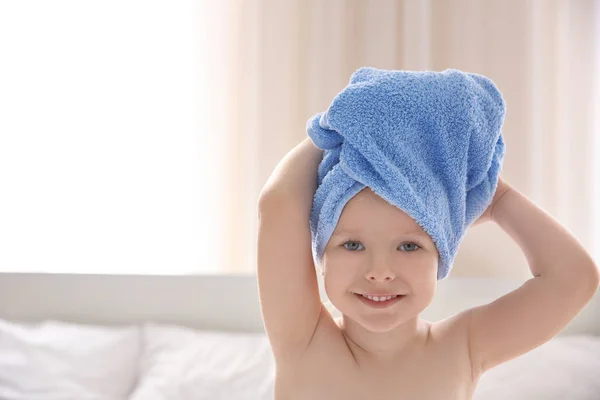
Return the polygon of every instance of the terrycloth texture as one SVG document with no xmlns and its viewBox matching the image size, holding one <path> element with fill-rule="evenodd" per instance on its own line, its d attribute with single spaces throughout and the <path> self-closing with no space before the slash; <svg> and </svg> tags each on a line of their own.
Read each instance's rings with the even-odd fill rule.
<svg viewBox="0 0 600 400">
<path fill-rule="evenodd" d="M 441 280 L 449 274 L 460 243 L 467 229 L 490 205 L 497 187 L 505 151 L 505 146 L 501 131 L 506 109 L 501 93 L 490 79 L 481 75 L 448 69 L 441 72 L 423 71 L 382 70 L 365 66 L 353 74 L 348 85 L 335 98 L 327 111 L 315 115 L 307 121 L 307 132 L 316 146 L 325 150 L 318 171 L 318 183 L 310 218 L 313 257 L 316 263 L 321 264 L 324 251 L 346 203 L 367 185 L 375 193 L 413 218 L 431 237 L 440 255 L 437 280 Z"/>
</svg>

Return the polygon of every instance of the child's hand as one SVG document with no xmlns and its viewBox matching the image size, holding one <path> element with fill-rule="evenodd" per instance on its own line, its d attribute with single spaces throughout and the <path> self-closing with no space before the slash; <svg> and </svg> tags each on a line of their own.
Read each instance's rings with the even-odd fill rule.
<svg viewBox="0 0 600 400">
<path fill-rule="evenodd" d="M 489 221 L 493 220 L 493 209 L 498 200 L 506 191 L 510 189 L 509 184 L 504 181 L 501 177 L 499 177 L 498 184 L 494 197 L 491 203 L 486 210 L 472 225 L 477 225 Z"/>
</svg>

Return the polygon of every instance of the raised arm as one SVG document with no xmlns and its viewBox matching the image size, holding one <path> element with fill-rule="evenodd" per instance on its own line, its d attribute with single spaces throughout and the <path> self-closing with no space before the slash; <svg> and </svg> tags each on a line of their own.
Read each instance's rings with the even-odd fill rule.
<svg viewBox="0 0 600 400">
<path fill-rule="evenodd" d="M 591 257 L 577 240 L 562 225 L 509 185 L 509 190 L 497 201 L 492 211 L 492 219 L 520 246 L 526 257 L 533 277 L 517 289 L 489 304 L 471 309 L 470 330 L 470 346 L 473 369 L 481 373 L 503 362 L 510 360 L 543 344 L 559 333 L 577 315 L 596 293 L 599 285 L 599 272 Z"/>
<path fill-rule="evenodd" d="M 312 203 L 317 184 L 317 170 L 322 157 L 322 150 L 315 147 L 311 140 L 307 138 L 288 153 L 278 164 L 264 187 L 259 201 L 258 260 L 257 272 L 261 311 L 264 324 L 277 363 L 292 361 L 298 358 L 309 344 L 316 327 L 322 307 L 311 249 L 311 237 L 309 220 Z"/>
</svg>

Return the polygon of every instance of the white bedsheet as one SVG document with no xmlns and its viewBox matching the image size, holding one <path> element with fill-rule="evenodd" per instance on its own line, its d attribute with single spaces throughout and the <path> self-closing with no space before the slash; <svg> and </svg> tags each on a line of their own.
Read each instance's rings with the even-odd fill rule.
<svg viewBox="0 0 600 400">
<path fill-rule="evenodd" d="M 127 400 L 135 385 L 138 373 L 137 367 L 141 352 L 140 328 L 134 327 L 112 327 L 77 325 L 55 321 L 48 321 L 38 324 L 18 324 L 0 320 L 0 400 L 82 400 L 86 399 L 103 400 Z"/>
<path fill-rule="evenodd" d="M 485 373 L 481 378 L 474 395 L 474 400 L 503 400 L 507 399 L 518 400 L 561 400 L 565 399 L 574 400 L 600 400 L 600 337 L 578 335 L 572 336 L 556 337 L 532 351 L 498 366 Z"/>
<path fill-rule="evenodd" d="M 91 399 L 114 400 L 232 400 L 269 400 L 273 399 L 274 363 L 266 335 L 193 330 L 187 328 L 149 323 L 142 326 L 112 327 L 88 326 L 51 321 L 38 325 L 24 325 L 0 320 L 0 398 L 8 400 L 42 399 L 47 400 Z M 557 337 L 529 353 L 494 368 L 481 378 L 473 400 L 564 400 L 600 400 L 600 337 L 579 335 Z"/>
<path fill-rule="evenodd" d="M 274 362 L 266 335 L 262 334 L 213 332 L 209 331 L 196 331 L 180 327 L 152 324 L 146 324 L 143 329 L 143 341 L 145 350 L 141 359 L 140 381 L 130 400 L 221 400 L 273 400 Z"/>
</svg>

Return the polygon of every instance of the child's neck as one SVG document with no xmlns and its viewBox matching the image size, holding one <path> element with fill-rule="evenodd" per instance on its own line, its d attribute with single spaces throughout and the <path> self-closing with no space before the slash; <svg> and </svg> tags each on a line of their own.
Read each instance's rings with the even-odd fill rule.
<svg viewBox="0 0 600 400">
<path fill-rule="evenodd" d="M 420 350 L 427 342 L 430 332 L 431 323 L 416 317 L 386 332 L 374 332 L 367 329 L 355 321 L 343 315 L 338 323 L 343 334 L 346 342 L 358 363 L 361 360 L 368 360 L 387 361 L 394 360 L 416 350 Z"/>
</svg>

